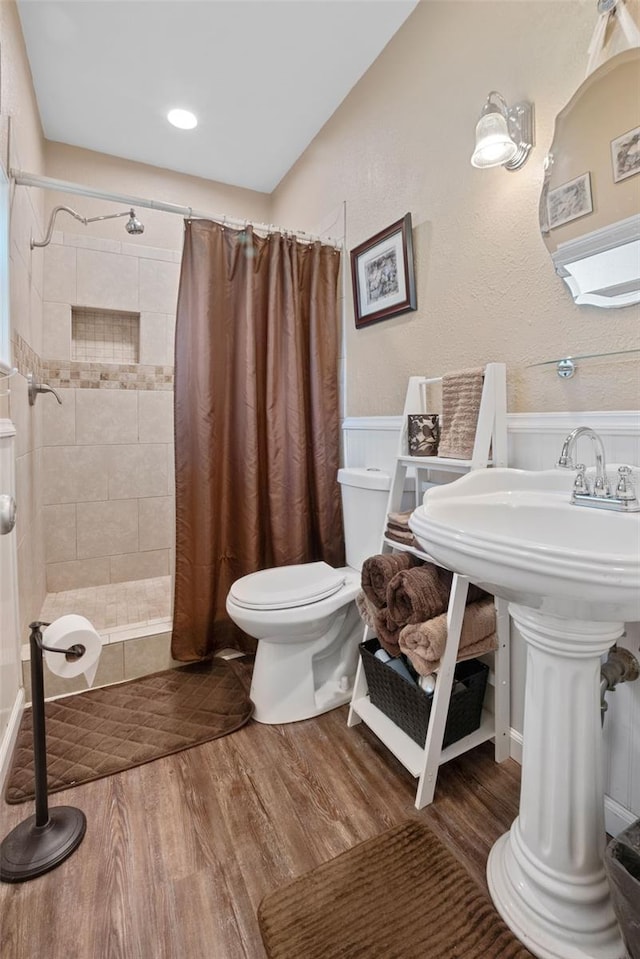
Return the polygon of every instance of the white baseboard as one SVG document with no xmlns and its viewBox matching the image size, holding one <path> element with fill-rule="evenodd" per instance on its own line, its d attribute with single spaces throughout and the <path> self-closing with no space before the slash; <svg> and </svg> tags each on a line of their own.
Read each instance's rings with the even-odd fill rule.
<svg viewBox="0 0 640 959">
<path fill-rule="evenodd" d="M 511 727 L 510 732 L 510 757 L 515 760 L 522 766 L 523 737 L 521 733 Z"/>
<path fill-rule="evenodd" d="M 633 824 L 637 818 L 634 814 L 609 796 L 605 796 L 604 804 L 605 810 L 605 827 L 608 834 L 615 836 Z"/>
<path fill-rule="evenodd" d="M 9 771 L 14 749 L 18 734 L 21 720 L 25 705 L 25 698 L 24 689 L 21 687 L 18 691 L 5 733 L 4 737 L 0 743 L 0 793 L 3 793 L 5 784 Z"/>
</svg>

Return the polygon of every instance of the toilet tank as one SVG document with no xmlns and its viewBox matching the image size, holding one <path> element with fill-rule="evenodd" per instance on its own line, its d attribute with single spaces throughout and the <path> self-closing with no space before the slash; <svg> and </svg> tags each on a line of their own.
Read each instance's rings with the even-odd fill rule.
<svg viewBox="0 0 640 959">
<path fill-rule="evenodd" d="M 386 515 L 391 476 L 386 472 L 378 469 L 356 468 L 343 468 L 338 471 L 338 481 L 341 485 L 342 504 L 347 565 L 359 571 L 366 558 L 379 553 L 383 531 L 386 524 Z"/>
</svg>

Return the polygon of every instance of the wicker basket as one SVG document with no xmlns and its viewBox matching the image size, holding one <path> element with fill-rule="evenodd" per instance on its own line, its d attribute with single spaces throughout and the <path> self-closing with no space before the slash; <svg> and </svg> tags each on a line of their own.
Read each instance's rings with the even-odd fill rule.
<svg viewBox="0 0 640 959">
<path fill-rule="evenodd" d="M 359 648 L 367 681 L 371 703 L 383 712 L 414 741 L 423 748 L 425 743 L 433 697 L 417 685 L 409 682 L 383 662 L 377 659 L 374 654 L 380 647 L 377 639 L 373 638 L 361 643 Z M 473 659 L 456 664 L 454 680 L 443 741 L 444 748 L 479 728 L 489 670 L 488 665 Z"/>
</svg>

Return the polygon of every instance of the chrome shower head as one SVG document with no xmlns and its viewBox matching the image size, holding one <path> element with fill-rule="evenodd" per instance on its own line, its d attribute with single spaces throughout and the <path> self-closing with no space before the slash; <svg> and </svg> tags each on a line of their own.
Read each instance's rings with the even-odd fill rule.
<svg viewBox="0 0 640 959">
<path fill-rule="evenodd" d="M 126 232 L 132 235 L 141 235 L 144 231 L 144 226 L 141 221 L 137 218 L 133 209 L 130 209 L 129 218 L 125 225 Z"/>
<path fill-rule="evenodd" d="M 31 238 L 30 245 L 31 249 L 47 246 L 51 241 L 55 219 L 59 212 L 66 212 L 85 225 L 95 222 L 126 216 L 130 217 L 125 225 L 128 234 L 133 235 L 141 235 L 144 231 L 144 225 L 137 218 L 133 209 L 113 214 L 103 215 L 87 218 L 82 216 L 71 208 L 64 206 L 57 206 L 52 212 L 46 235 L 44 240 L 39 242 Z"/>
</svg>

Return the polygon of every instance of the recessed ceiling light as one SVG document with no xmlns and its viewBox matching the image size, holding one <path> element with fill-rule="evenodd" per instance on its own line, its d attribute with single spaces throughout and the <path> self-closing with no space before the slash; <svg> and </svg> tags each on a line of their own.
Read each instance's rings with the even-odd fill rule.
<svg viewBox="0 0 640 959">
<path fill-rule="evenodd" d="M 168 121 L 177 128 L 186 130 L 195 128 L 198 122 L 196 117 L 192 112 L 182 109 L 173 109 L 168 112 L 167 117 Z"/>
</svg>

